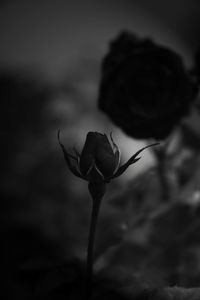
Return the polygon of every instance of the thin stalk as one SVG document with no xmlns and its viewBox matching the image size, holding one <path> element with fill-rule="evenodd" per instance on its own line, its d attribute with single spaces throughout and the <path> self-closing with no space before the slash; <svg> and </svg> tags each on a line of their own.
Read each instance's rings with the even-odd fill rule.
<svg viewBox="0 0 200 300">
<path fill-rule="evenodd" d="M 161 187 L 161 198 L 163 201 L 164 202 L 168 202 L 170 199 L 170 185 L 167 176 L 166 172 L 165 159 L 165 154 L 163 150 L 162 149 L 158 156 L 157 157 L 158 167 L 157 165 L 158 171 Z"/>
<path fill-rule="evenodd" d="M 168 160 L 170 148 L 171 146 L 173 150 L 173 146 L 174 148 L 173 144 L 178 138 L 179 140 L 181 136 L 181 132 L 178 127 L 177 129 L 172 131 L 172 132 L 158 149 L 152 147 L 152 151 L 156 159 L 157 163 L 157 167 L 161 188 L 161 198 L 163 202 L 167 202 L 170 200 L 171 194 L 171 185 L 168 176 L 167 172 L 168 170 L 168 166 L 166 165 L 168 162 L 167 158 Z M 176 148 L 172 151 L 177 151 Z"/>
<path fill-rule="evenodd" d="M 89 184 L 89 190 L 91 194 L 93 202 L 92 205 L 92 213 L 90 223 L 89 235 L 87 253 L 86 273 L 85 294 L 85 300 L 89 300 L 91 298 L 92 294 L 92 287 L 93 271 L 93 267 L 94 247 L 95 237 L 96 227 L 99 211 L 102 198 L 103 198 L 104 192 L 102 194 L 102 190 L 99 194 L 99 186 L 91 186 L 91 184 Z M 105 187 L 102 188 L 105 189 Z"/>
</svg>

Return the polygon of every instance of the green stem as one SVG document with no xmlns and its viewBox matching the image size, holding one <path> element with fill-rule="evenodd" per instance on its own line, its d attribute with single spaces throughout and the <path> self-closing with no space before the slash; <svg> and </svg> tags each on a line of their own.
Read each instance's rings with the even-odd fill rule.
<svg viewBox="0 0 200 300">
<path fill-rule="evenodd" d="M 101 201 L 105 192 L 105 183 L 96 185 L 98 184 L 89 183 L 88 187 L 92 197 L 93 202 L 92 207 L 92 213 L 91 217 L 89 235 L 87 253 L 86 275 L 85 292 L 85 300 L 89 300 L 91 298 L 92 294 L 92 288 L 93 268 L 93 261 L 94 243 L 95 239 L 96 225 L 98 217 Z"/>
</svg>

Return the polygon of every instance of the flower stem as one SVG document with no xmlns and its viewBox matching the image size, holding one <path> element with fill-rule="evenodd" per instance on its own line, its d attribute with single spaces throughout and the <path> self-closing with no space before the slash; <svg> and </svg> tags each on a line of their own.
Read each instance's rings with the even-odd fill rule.
<svg viewBox="0 0 200 300">
<path fill-rule="evenodd" d="M 97 184 L 91 183 L 90 182 L 88 187 L 93 200 L 92 207 L 92 213 L 91 217 L 89 235 L 87 253 L 86 273 L 85 294 L 85 300 L 89 300 L 91 298 L 92 294 L 92 288 L 93 268 L 93 255 L 96 227 L 101 201 L 105 192 L 105 184 L 103 183 Z"/>
<path fill-rule="evenodd" d="M 170 199 L 170 188 L 166 172 L 165 165 L 164 157 L 162 158 L 161 156 L 160 161 L 158 161 L 158 172 L 160 177 L 161 187 L 161 197 L 163 201 L 164 202 L 168 202 Z"/>
<path fill-rule="evenodd" d="M 154 150 L 154 154 L 157 161 L 157 168 L 160 182 L 161 190 L 161 197 L 162 201 L 166 203 L 167 202 L 170 200 L 170 186 L 166 172 L 167 172 L 166 165 L 165 166 L 166 162 L 165 160 L 166 158 L 166 151 L 165 147 L 158 149 Z"/>
</svg>

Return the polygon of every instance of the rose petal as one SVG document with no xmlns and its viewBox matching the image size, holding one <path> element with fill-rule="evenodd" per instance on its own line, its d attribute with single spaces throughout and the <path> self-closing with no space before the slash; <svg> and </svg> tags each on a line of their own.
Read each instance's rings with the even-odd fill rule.
<svg viewBox="0 0 200 300">
<path fill-rule="evenodd" d="M 110 176 L 113 174 L 116 168 L 118 161 L 116 163 L 116 156 L 110 143 L 106 135 L 104 135 L 104 138 L 99 139 L 98 143 L 98 147 L 96 149 L 95 156 L 95 160 L 96 164 L 105 177 Z"/>
<path fill-rule="evenodd" d="M 97 135 L 93 132 L 89 132 L 87 135 L 86 139 L 82 152 L 80 156 L 80 167 L 81 173 L 85 175 L 89 169 L 92 164 L 94 159 L 96 146 L 97 142 Z"/>
</svg>

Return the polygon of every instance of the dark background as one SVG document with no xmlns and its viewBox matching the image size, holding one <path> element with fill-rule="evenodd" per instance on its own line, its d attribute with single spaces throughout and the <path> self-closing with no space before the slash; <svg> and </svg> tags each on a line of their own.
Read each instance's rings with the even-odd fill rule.
<svg viewBox="0 0 200 300">
<path fill-rule="evenodd" d="M 108 48 L 109 42 L 124 28 L 145 36 L 150 36 L 160 43 L 169 46 L 182 55 L 187 66 L 193 63 L 194 54 L 200 43 L 200 4 L 197 0 L 189 1 L 174 0 L 162 1 L 157 0 L 125 1 L 46 1 L 22 1 L 0 1 L 0 94 L 1 102 L 0 117 L 1 127 L 0 131 L 1 143 L 1 183 L 1 270 L 3 277 L 2 293 L 8 294 L 9 299 L 16 299 L 18 294 L 23 299 L 28 299 L 42 277 L 50 269 L 76 257 L 83 260 L 85 256 L 90 210 L 90 202 L 86 184 L 71 174 L 66 168 L 57 140 L 57 129 L 61 128 L 61 138 L 66 147 L 76 146 L 81 149 L 88 131 L 113 132 L 113 136 L 122 150 L 124 159 L 147 142 L 129 138 L 97 109 L 97 100 L 101 61 Z M 113 210 L 105 200 L 102 209 L 102 233 L 106 227 L 111 229 L 101 246 L 103 248 L 117 240 L 126 226 L 117 210 Z M 109 186 L 109 198 L 124 191 L 125 182 L 129 182 L 133 177 L 154 164 L 154 160 L 150 152 L 146 151 L 141 161 L 134 168 L 130 168 L 126 175 Z M 192 126 L 198 131 L 199 125 L 199 117 L 194 115 L 190 120 Z"/>
</svg>

